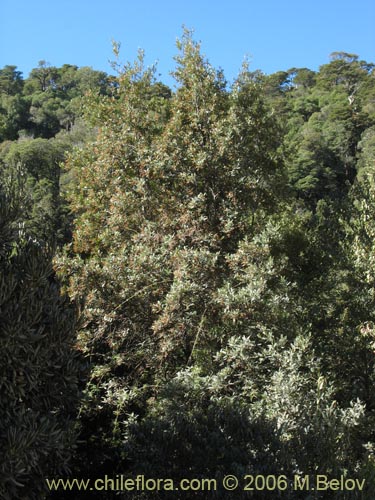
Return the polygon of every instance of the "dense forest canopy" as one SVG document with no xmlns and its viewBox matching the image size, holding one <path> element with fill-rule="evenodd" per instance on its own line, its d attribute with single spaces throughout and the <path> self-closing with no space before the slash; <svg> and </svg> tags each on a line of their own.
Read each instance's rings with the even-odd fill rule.
<svg viewBox="0 0 375 500">
<path fill-rule="evenodd" d="M 45 478 L 70 477 L 95 478 L 120 474 L 158 478 L 214 478 L 218 486 L 211 498 L 278 498 L 274 491 L 224 491 L 221 479 L 231 473 L 242 479 L 247 474 L 286 476 L 324 474 L 332 478 L 356 478 L 362 486 L 354 491 L 310 491 L 310 498 L 372 499 L 375 486 L 375 257 L 375 65 L 352 54 L 337 51 L 316 72 L 306 68 L 293 68 L 268 75 L 245 66 L 232 84 L 211 65 L 187 30 L 177 45 L 174 91 L 155 78 L 155 69 L 145 67 L 142 51 L 133 63 L 115 64 L 116 76 L 67 64 L 59 68 L 41 61 L 25 80 L 15 66 L 0 68 L 0 344 L 3 355 L 0 365 L 0 499 L 83 498 L 209 498 L 206 491 L 168 492 L 61 491 L 49 492 Z M 279 495 L 286 499 L 303 498 L 290 486 Z"/>
</svg>

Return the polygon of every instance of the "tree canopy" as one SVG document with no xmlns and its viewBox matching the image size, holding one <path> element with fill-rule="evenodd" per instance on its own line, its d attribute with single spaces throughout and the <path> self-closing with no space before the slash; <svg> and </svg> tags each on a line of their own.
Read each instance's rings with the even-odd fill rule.
<svg viewBox="0 0 375 500">
<path fill-rule="evenodd" d="M 374 65 L 346 52 L 336 52 L 316 72 L 305 67 L 282 70 L 268 76 L 244 65 L 234 82 L 227 82 L 222 71 L 213 67 L 187 29 L 177 44 L 174 91 L 157 79 L 156 68 L 146 68 L 141 50 L 133 63 L 114 62 L 115 76 L 67 64 L 58 69 L 42 60 L 25 80 L 14 65 L 0 69 L 0 182 L 2 190 L 0 268 L 0 340 L 5 358 L 0 365 L 3 456 L 4 499 L 48 497 L 42 478 L 53 474 L 93 479 L 118 475 L 168 478 L 172 480 L 210 478 L 217 480 L 216 499 L 229 497 L 221 482 L 228 473 L 243 479 L 247 474 L 284 477 L 324 474 L 332 478 L 355 478 L 364 486 L 360 491 L 308 492 L 316 498 L 372 499 L 375 485 L 375 389 L 374 137 Z M 126 492 L 72 491 L 71 498 L 130 498 Z M 131 491 L 132 499 L 171 498 L 168 492 Z M 195 490 L 173 498 L 207 498 L 207 492 Z M 301 499 L 301 492 L 289 487 L 282 498 Z M 275 491 L 258 490 L 253 498 L 274 498 Z M 240 488 L 230 493 L 233 498 L 249 498 Z M 63 490 L 52 493 L 51 498 L 67 498 Z"/>
</svg>

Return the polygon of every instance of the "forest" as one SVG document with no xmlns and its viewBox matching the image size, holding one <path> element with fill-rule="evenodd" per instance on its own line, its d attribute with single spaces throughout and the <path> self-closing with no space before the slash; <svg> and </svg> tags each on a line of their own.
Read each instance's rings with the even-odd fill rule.
<svg viewBox="0 0 375 500">
<path fill-rule="evenodd" d="M 0 500 L 125 499 L 374 499 L 375 484 L 375 65 L 347 52 L 333 52 L 317 71 L 295 67 L 268 75 L 245 64 L 232 83 L 206 59 L 199 44 L 187 29 L 177 44 L 173 90 L 157 79 L 156 67 L 147 67 L 141 50 L 133 62 L 121 63 L 118 44 L 114 44 L 113 74 L 67 64 L 57 68 L 41 60 L 25 79 L 16 66 L 4 66 L 0 74 Z M 141 477 L 173 481 L 174 490 L 134 488 L 129 491 L 106 480 Z M 314 488 L 317 475 L 340 480 L 345 487 Z M 54 487 L 50 480 L 89 479 L 88 487 L 80 485 Z M 229 492 L 222 479 L 230 475 L 238 479 L 239 486 Z M 216 480 L 212 491 L 193 486 L 206 479 Z M 176 489 L 182 479 L 193 481 L 189 490 Z M 249 476 L 267 479 L 267 487 L 259 480 L 249 488 Z M 298 481 L 294 477 L 310 478 L 310 488 Z"/>
</svg>

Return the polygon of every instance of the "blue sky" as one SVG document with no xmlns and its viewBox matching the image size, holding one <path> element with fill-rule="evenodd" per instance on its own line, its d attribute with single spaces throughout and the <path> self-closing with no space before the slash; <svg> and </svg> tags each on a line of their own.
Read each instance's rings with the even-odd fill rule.
<svg viewBox="0 0 375 500">
<path fill-rule="evenodd" d="M 369 0 L 285 0 L 233 0 L 229 1 L 197 0 L 178 1 L 164 0 L 55 0 L 0 0 L 0 68 L 7 64 L 14 64 L 26 75 L 42 59 L 57 67 L 65 63 L 87 66 L 111 72 L 108 60 L 112 58 L 111 39 L 121 42 L 121 60 L 134 60 L 138 47 L 145 50 L 147 64 L 157 62 L 161 80 L 171 85 L 169 73 L 174 67 L 173 56 L 176 52 L 175 42 L 182 32 L 182 24 L 195 30 L 195 39 L 202 41 L 202 50 L 214 66 L 223 68 L 229 82 L 236 76 L 245 56 L 249 56 L 252 70 L 260 69 L 266 73 L 297 67 L 308 67 L 314 70 L 329 61 L 329 54 L 334 51 L 343 51 L 353 53 L 370 62 L 375 62 L 375 0 Z"/>
</svg>

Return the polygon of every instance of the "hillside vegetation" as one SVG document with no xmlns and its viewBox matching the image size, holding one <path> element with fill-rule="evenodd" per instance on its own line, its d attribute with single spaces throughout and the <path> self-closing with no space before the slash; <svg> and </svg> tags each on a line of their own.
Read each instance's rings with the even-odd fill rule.
<svg viewBox="0 0 375 500">
<path fill-rule="evenodd" d="M 3 356 L 0 366 L 0 499 L 127 498 L 372 499 L 375 486 L 375 182 L 375 66 L 353 54 L 337 52 L 317 72 L 302 67 L 266 75 L 245 65 L 235 81 L 230 83 L 209 63 L 187 30 L 178 43 L 173 90 L 156 79 L 154 69 L 145 67 L 141 51 L 134 63 L 114 64 L 115 75 L 69 65 L 56 69 L 42 61 L 25 80 L 13 65 L 0 69 L 0 345 Z M 216 478 L 218 491 L 165 492 L 65 491 L 49 492 L 44 478 L 70 477 L 98 479 L 106 475 L 157 478 Z M 286 476 L 324 474 L 331 478 L 356 478 L 364 487 L 359 491 L 295 491 L 290 486 L 283 491 L 225 491 L 221 482 L 228 473 L 243 479 L 247 474 Z"/>
</svg>

